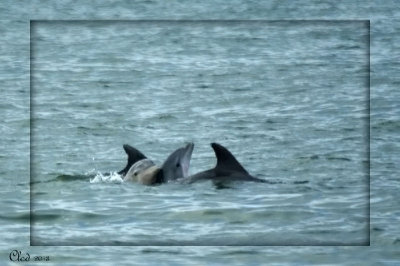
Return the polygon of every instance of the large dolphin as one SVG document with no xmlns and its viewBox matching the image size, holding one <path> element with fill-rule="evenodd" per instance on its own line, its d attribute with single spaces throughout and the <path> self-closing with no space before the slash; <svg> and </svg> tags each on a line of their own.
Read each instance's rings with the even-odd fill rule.
<svg viewBox="0 0 400 266">
<path fill-rule="evenodd" d="M 268 181 L 261 179 L 257 178 L 249 174 L 244 168 L 231 153 L 230 151 L 221 145 L 216 143 L 210 143 L 213 149 L 216 156 L 217 162 L 216 166 L 214 168 L 204 171 L 198 173 L 188 177 L 183 181 L 186 183 L 191 183 L 202 180 L 211 180 L 215 183 L 219 184 L 232 181 L 243 181 L 262 182 L 264 183 Z"/>
<path fill-rule="evenodd" d="M 126 144 L 123 147 L 128 156 L 128 161 L 126 167 L 118 173 L 123 176 L 124 181 L 134 181 L 146 185 L 153 185 L 188 177 L 188 170 L 190 165 L 190 161 L 194 146 L 194 143 L 188 143 L 185 147 L 181 147 L 170 154 L 160 168 L 153 162 L 136 149 Z"/>
</svg>

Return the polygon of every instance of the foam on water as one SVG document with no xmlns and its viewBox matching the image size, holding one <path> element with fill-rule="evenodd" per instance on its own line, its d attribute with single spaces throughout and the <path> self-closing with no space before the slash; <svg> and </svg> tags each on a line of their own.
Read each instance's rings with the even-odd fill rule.
<svg viewBox="0 0 400 266">
<path fill-rule="evenodd" d="M 111 172 L 108 174 L 104 174 L 98 171 L 94 178 L 90 179 L 90 183 L 120 183 L 124 182 L 124 181 L 121 175 L 120 175 L 116 172 Z"/>
</svg>

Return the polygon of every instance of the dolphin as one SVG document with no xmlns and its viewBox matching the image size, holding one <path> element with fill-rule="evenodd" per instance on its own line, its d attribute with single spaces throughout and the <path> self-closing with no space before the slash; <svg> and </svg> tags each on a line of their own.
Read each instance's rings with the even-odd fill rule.
<svg viewBox="0 0 400 266">
<path fill-rule="evenodd" d="M 216 184 L 220 184 L 225 182 L 236 181 L 243 181 L 260 182 L 264 183 L 268 181 L 260 179 L 250 175 L 231 153 L 230 151 L 221 145 L 216 143 L 210 143 L 213 149 L 216 156 L 217 162 L 216 166 L 214 168 L 200 172 L 188 177 L 183 181 L 186 183 L 191 183 L 202 180 L 212 180 Z"/>
<path fill-rule="evenodd" d="M 163 176 L 166 182 L 183 178 L 187 178 L 189 170 L 190 162 L 194 147 L 194 143 L 189 143 L 184 147 L 179 148 L 169 155 L 163 164 L 161 168 L 163 173 Z"/>
<path fill-rule="evenodd" d="M 128 159 L 127 164 L 125 168 L 118 172 L 119 175 L 125 176 L 127 172 L 128 172 L 132 165 L 139 161 L 147 158 L 145 155 L 135 148 L 127 144 L 124 144 L 123 147 L 128 157 Z"/>
<path fill-rule="evenodd" d="M 123 147 L 128 156 L 128 161 L 126 167 L 118 173 L 123 176 L 124 181 L 132 181 L 147 185 L 154 185 L 188 177 L 188 173 L 191 157 L 193 151 L 194 145 L 193 143 L 188 143 L 185 147 L 181 147 L 170 154 L 164 162 L 161 167 L 157 166 L 153 161 L 149 159 L 136 149 L 126 144 Z"/>
</svg>

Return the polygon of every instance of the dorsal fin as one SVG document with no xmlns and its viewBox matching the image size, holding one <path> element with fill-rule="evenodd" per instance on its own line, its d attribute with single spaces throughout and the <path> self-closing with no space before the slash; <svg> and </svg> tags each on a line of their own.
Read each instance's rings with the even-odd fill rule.
<svg viewBox="0 0 400 266">
<path fill-rule="evenodd" d="M 146 156 L 141 153 L 140 151 L 133 147 L 127 144 L 124 144 L 123 147 L 125 151 L 128 156 L 128 159 L 126 167 L 122 170 L 117 173 L 120 175 L 125 175 L 129 170 L 132 165 L 138 161 L 144 159 L 146 159 Z"/>
<path fill-rule="evenodd" d="M 211 145 L 214 150 L 217 160 L 217 164 L 215 168 L 216 171 L 234 171 L 243 173 L 248 174 L 248 173 L 244 168 L 230 152 L 230 151 L 221 145 L 216 143 L 212 143 Z"/>
</svg>

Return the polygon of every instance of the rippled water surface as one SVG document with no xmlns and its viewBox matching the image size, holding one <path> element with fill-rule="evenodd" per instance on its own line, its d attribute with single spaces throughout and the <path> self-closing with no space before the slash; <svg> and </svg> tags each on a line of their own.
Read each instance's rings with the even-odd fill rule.
<svg viewBox="0 0 400 266">
<path fill-rule="evenodd" d="M 368 28 L 365 22 L 342 23 L 332 22 L 242 22 L 90 22 L 86 23 L 40 22 L 32 24 L 33 154 L 33 232 L 32 239 L 34 244 L 102 245 L 107 244 L 162 245 L 179 244 L 220 245 L 361 244 L 368 242 L 367 185 L 365 127 L 366 99 L 368 72 Z M 152 188 L 105 178 L 91 179 L 91 172 L 109 172 L 121 170 L 126 160 L 121 144 L 129 143 L 160 163 L 175 149 L 190 141 L 195 143 L 191 174 L 212 167 L 216 162 L 209 142 L 218 142 L 228 147 L 251 173 L 268 181 L 264 184 L 234 184 L 230 189 L 218 190 L 210 183 L 194 185 L 170 184 Z"/>
<path fill-rule="evenodd" d="M 336 261 L 358 264 L 371 255 L 370 263 L 397 265 L 399 258 L 398 201 L 398 140 L 399 122 L 397 65 L 390 60 L 398 57 L 397 26 L 383 19 L 386 12 L 398 14 L 390 4 L 366 7 L 376 19 L 370 23 L 364 20 L 349 20 L 346 4 L 328 5 L 319 4 L 306 9 L 316 18 L 333 16 L 348 20 L 279 20 L 291 14 L 298 18 L 309 18 L 296 8 L 292 9 L 286 4 L 265 6 L 235 1 L 234 9 L 223 9 L 218 17 L 239 18 L 233 14 L 245 14 L 260 19 L 261 10 L 274 10 L 276 20 L 193 21 L 139 20 L 32 21 L 24 44 L 16 41 L 20 35 L 8 28 L 28 28 L 29 24 L 20 20 L 0 26 L 6 33 L 0 48 L 14 47 L 27 53 L 3 53 L 0 84 L 5 89 L 0 104 L 4 117 L 1 127 L 3 150 L 0 154 L 3 196 L 1 220 L 5 243 L 0 260 L 7 257 L 14 247 L 39 255 L 50 255 L 52 263 L 83 263 L 95 260 L 116 261 L 129 254 L 123 263 L 155 264 L 161 261 L 185 265 L 195 261 L 201 264 L 234 262 L 257 265 L 265 263 L 264 255 L 275 263 L 327 264 Z M 160 166 L 170 153 L 189 142 L 195 143 L 189 173 L 193 174 L 214 167 L 216 160 L 210 142 L 216 142 L 225 146 L 251 174 L 266 181 L 262 183 L 238 182 L 219 187 L 208 181 L 191 184 L 171 183 L 151 187 L 123 181 L 117 172 L 126 166 L 126 155 L 121 145 L 131 144 Z M 198 3 L 194 12 L 178 7 L 174 1 L 175 15 L 185 18 L 203 18 L 210 5 Z M 115 15 L 111 6 L 98 13 L 118 19 L 123 18 L 132 7 L 122 2 L 115 7 L 119 15 Z M 157 2 L 145 1 L 135 5 L 143 13 L 168 8 Z M 77 9 L 58 6 L 61 14 L 91 15 L 89 6 Z M 50 2 L 48 9 L 32 8 L 37 17 L 55 18 Z M 16 4 L 8 3 L 16 14 L 22 12 Z M 371 139 L 368 131 L 371 112 Z M 30 55 L 30 81 L 28 65 Z"/>
</svg>

